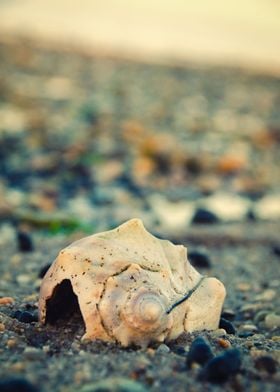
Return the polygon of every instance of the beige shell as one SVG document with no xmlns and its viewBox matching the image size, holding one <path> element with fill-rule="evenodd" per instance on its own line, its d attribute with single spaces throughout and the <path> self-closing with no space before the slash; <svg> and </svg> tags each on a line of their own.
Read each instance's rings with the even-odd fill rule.
<svg viewBox="0 0 280 392">
<path fill-rule="evenodd" d="M 219 280 L 202 276 L 188 263 L 186 247 L 179 245 L 174 245 L 170 241 L 158 239 L 146 231 L 140 219 L 132 219 L 113 230 L 93 235 L 75 242 L 61 251 L 42 281 L 39 302 L 39 314 L 41 322 L 56 321 L 69 306 L 69 302 L 78 302 L 86 329 L 83 339 L 113 341 L 126 346 L 132 343 L 144 347 L 153 341 L 166 341 L 177 338 L 184 331 L 190 332 L 205 329 L 212 330 L 218 327 L 222 305 L 225 297 L 225 288 Z"/>
</svg>

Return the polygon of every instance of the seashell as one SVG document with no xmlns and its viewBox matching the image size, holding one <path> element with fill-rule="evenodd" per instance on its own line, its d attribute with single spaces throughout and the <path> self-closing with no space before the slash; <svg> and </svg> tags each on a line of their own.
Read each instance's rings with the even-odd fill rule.
<svg viewBox="0 0 280 392">
<path fill-rule="evenodd" d="M 187 249 L 181 245 L 174 245 L 170 241 L 158 239 L 145 229 L 141 220 L 132 219 L 113 230 L 92 235 L 75 242 L 61 251 L 42 281 L 39 300 L 39 316 L 41 323 L 54 322 L 63 316 L 65 312 L 75 306 L 79 306 L 86 329 L 83 339 L 119 342 L 123 346 L 134 344 L 144 347 L 154 341 L 168 341 L 176 338 L 185 331 L 189 332 L 206 329 L 211 330 L 218 328 L 222 306 L 225 296 L 225 288 L 219 280 L 203 276 L 194 269 L 187 259 Z"/>
</svg>

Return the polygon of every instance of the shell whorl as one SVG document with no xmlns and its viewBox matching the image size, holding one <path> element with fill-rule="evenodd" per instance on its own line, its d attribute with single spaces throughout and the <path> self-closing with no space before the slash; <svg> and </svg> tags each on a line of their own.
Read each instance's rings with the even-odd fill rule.
<svg viewBox="0 0 280 392">
<path fill-rule="evenodd" d="M 167 308 L 164 298 L 159 294 L 155 292 L 150 291 L 144 288 L 140 288 L 136 293 L 131 296 L 127 301 L 122 314 L 124 321 L 132 327 L 144 331 L 152 331 L 158 329 L 164 329 L 167 322 L 166 308 Z"/>
</svg>

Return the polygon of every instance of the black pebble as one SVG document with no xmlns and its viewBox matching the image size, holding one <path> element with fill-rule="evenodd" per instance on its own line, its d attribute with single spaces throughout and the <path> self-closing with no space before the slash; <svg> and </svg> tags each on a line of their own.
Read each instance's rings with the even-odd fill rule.
<svg viewBox="0 0 280 392">
<path fill-rule="evenodd" d="M 235 319 L 235 312 L 233 310 L 227 309 L 229 310 L 223 310 L 223 311 L 221 315 L 222 318 L 227 320 L 232 321 Z"/>
<path fill-rule="evenodd" d="M 238 337 L 242 338 L 246 338 L 254 335 L 256 333 L 252 331 L 242 331 L 244 332 L 240 332 L 238 335 Z"/>
<path fill-rule="evenodd" d="M 19 321 L 25 323 L 37 322 L 38 320 L 38 319 L 37 315 L 33 315 L 33 314 L 27 311 L 25 311 L 17 310 L 13 315 L 13 317 L 17 319 Z"/>
<path fill-rule="evenodd" d="M 195 213 L 192 219 L 192 223 L 197 224 L 213 224 L 218 223 L 218 219 L 216 215 L 210 211 L 206 210 L 207 209 L 198 208 Z"/>
<path fill-rule="evenodd" d="M 187 355 L 186 363 L 189 368 L 191 367 L 192 363 L 197 363 L 201 365 L 203 365 L 213 358 L 213 354 L 211 349 L 210 347 L 202 337 L 197 337 L 192 343 L 189 351 Z"/>
<path fill-rule="evenodd" d="M 219 324 L 219 328 L 221 328 L 225 330 L 228 334 L 233 334 L 233 336 L 236 332 L 236 331 L 232 323 L 229 321 L 223 318 L 221 318 Z"/>
<path fill-rule="evenodd" d="M 33 251 L 33 243 L 31 237 L 28 233 L 22 231 L 18 231 L 17 234 L 18 250 L 22 252 L 29 252 Z"/>
<path fill-rule="evenodd" d="M 211 266 L 211 262 L 209 257 L 206 253 L 199 251 L 192 251 L 188 252 L 188 257 L 192 265 L 196 267 L 203 268 L 210 268 Z"/>
<path fill-rule="evenodd" d="M 38 392 L 38 389 L 28 381 L 23 378 L 10 378 L 12 379 L 0 380 L 0 391 L 3 392 Z"/>
<path fill-rule="evenodd" d="M 172 348 L 172 351 L 178 355 L 183 356 L 187 355 L 186 354 L 186 351 L 184 347 L 180 346 L 176 346 Z"/>
<path fill-rule="evenodd" d="M 274 245 L 272 249 L 272 251 L 275 255 L 280 256 L 280 245 Z"/>
<path fill-rule="evenodd" d="M 43 278 L 50 267 L 51 265 L 51 263 L 50 263 L 48 264 L 47 264 L 40 269 L 38 276 L 39 278 Z"/>
<path fill-rule="evenodd" d="M 261 356 L 256 359 L 255 363 L 255 367 L 260 370 L 264 370 L 268 373 L 272 374 L 276 373 L 277 369 L 277 362 L 271 357 L 267 355 L 263 356 Z"/>
<path fill-rule="evenodd" d="M 240 369 L 241 365 L 241 355 L 239 350 L 235 349 L 230 349 L 232 350 L 228 350 L 223 354 L 218 356 L 210 360 L 202 371 L 201 376 L 202 379 L 215 383 L 222 383 L 228 380 L 229 377 L 234 375 L 238 373 Z"/>
</svg>

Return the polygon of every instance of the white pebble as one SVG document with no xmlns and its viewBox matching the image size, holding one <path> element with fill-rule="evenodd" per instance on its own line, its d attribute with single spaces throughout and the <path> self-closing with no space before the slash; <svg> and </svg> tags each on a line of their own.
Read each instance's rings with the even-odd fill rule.
<svg viewBox="0 0 280 392">
<path fill-rule="evenodd" d="M 270 329 L 277 328 L 275 327 L 280 327 L 280 316 L 274 313 L 269 313 L 265 318 L 265 326 Z"/>
</svg>

